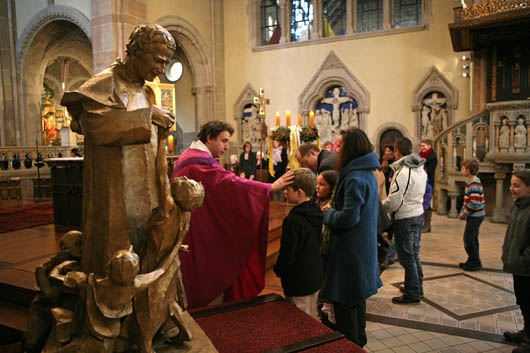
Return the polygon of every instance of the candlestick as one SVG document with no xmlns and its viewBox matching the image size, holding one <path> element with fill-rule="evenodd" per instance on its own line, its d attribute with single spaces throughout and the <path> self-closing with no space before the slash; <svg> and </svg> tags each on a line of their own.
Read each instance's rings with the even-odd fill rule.
<svg viewBox="0 0 530 353">
<path fill-rule="evenodd" d="M 279 127 L 280 125 L 280 115 L 278 111 L 276 114 L 276 127 Z"/>
<path fill-rule="evenodd" d="M 300 114 L 298 114 L 298 125 L 301 126 L 302 126 L 302 115 Z"/>
<path fill-rule="evenodd" d="M 291 114 L 289 110 L 287 110 L 286 113 L 286 125 L 287 127 L 291 125 L 290 122 L 291 118 Z"/>
<path fill-rule="evenodd" d="M 312 110 L 309 115 L 310 119 L 310 127 L 313 128 L 314 126 L 314 113 Z"/>
<path fill-rule="evenodd" d="M 168 140 L 169 152 L 172 153 L 173 153 L 173 145 L 174 139 L 173 135 L 169 135 Z"/>
</svg>

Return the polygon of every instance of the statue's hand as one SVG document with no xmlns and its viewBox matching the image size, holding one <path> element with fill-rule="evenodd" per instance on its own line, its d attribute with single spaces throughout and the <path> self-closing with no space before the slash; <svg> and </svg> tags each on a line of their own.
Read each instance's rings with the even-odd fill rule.
<svg viewBox="0 0 530 353">
<path fill-rule="evenodd" d="M 153 124 L 154 124 L 161 127 L 165 129 L 169 129 L 174 123 L 175 121 L 175 117 L 172 112 L 164 108 L 158 106 L 154 106 L 153 108 L 152 119 Z"/>
</svg>

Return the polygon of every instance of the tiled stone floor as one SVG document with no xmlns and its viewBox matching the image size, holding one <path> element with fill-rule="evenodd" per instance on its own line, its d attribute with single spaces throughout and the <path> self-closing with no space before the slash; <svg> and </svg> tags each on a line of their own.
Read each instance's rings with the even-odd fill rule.
<svg viewBox="0 0 530 353">
<path fill-rule="evenodd" d="M 404 281 L 404 271 L 398 262 L 383 272 L 381 277 L 384 284 L 377 294 L 367 300 L 368 323 L 367 328 L 369 342 L 365 349 L 369 352 L 509 352 L 515 347 L 506 345 L 502 338 L 502 333 L 507 330 L 522 330 L 523 322 L 513 294 L 512 276 L 502 272 L 501 251 L 506 225 L 492 223 L 487 218 L 482 225 L 480 235 L 480 253 L 484 271 L 466 272 L 458 268 L 458 263 L 467 260 L 462 239 L 465 222 L 433 214 L 432 233 L 422 234 L 421 253 L 424 275 L 424 298 L 419 304 L 397 305 L 391 302 L 392 297 L 400 295 L 398 286 Z M 280 281 L 270 270 L 267 274 L 265 293 L 275 292 L 282 294 Z"/>
</svg>

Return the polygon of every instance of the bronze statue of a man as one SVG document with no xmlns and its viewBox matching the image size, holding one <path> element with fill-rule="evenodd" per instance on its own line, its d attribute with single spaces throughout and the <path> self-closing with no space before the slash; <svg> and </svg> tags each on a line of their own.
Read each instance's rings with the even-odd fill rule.
<svg viewBox="0 0 530 353">
<path fill-rule="evenodd" d="M 110 66 L 84 83 L 78 90 L 64 93 L 61 104 L 67 107 L 73 118 L 71 126 L 72 130 L 85 136 L 83 211 L 83 247 L 82 268 L 85 273 L 94 273 L 101 276 L 105 275 L 104 266 L 115 252 L 133 246 L 136 253 L 141 253 L 145 242 L 145 229 L 152 210 L 159 206 L 155 163 L 160 150 L 159 141 L 166 138 L 170 127 L 174 122 L 174 115 L 169 111 L 151 104 L 153 96 L 144 87 L 145 80 L 151 81 L 162 72 L 176 49 L 174 40 L 170 33 L 160 25 L 149 24 L 139 26 L 132 32 L 126 50 L 126 56 L 123 61 L 119 59 Z"/>
</svg>

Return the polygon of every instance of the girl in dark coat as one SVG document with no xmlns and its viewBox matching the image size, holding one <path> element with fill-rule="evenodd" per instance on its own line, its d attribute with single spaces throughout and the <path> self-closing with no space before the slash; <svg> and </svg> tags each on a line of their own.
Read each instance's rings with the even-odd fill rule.
<svg viewBox="0 0 530 353">
<path fill-rule="evenodd" d="M 366 299 L 377 292 L 382 283 L 380 279 L 377 258 L 377 222 L 379 201 L 377 183 L 373 170 L 380 167 L 372 145 L 364 131 L 356 128 L 341 132 L 338 139 L 338 153 L 337 168 L 339 172 L 339 178 L 331 207 L 325 205 L 324 224 L 331 229 L 331 235 L 324 281 L 320 296 L 333 302 L 336 324 L 336 328 L 352 341 L 362 347 L 368 342 L 365 331 L 366 321 Z"/>
</svg>

